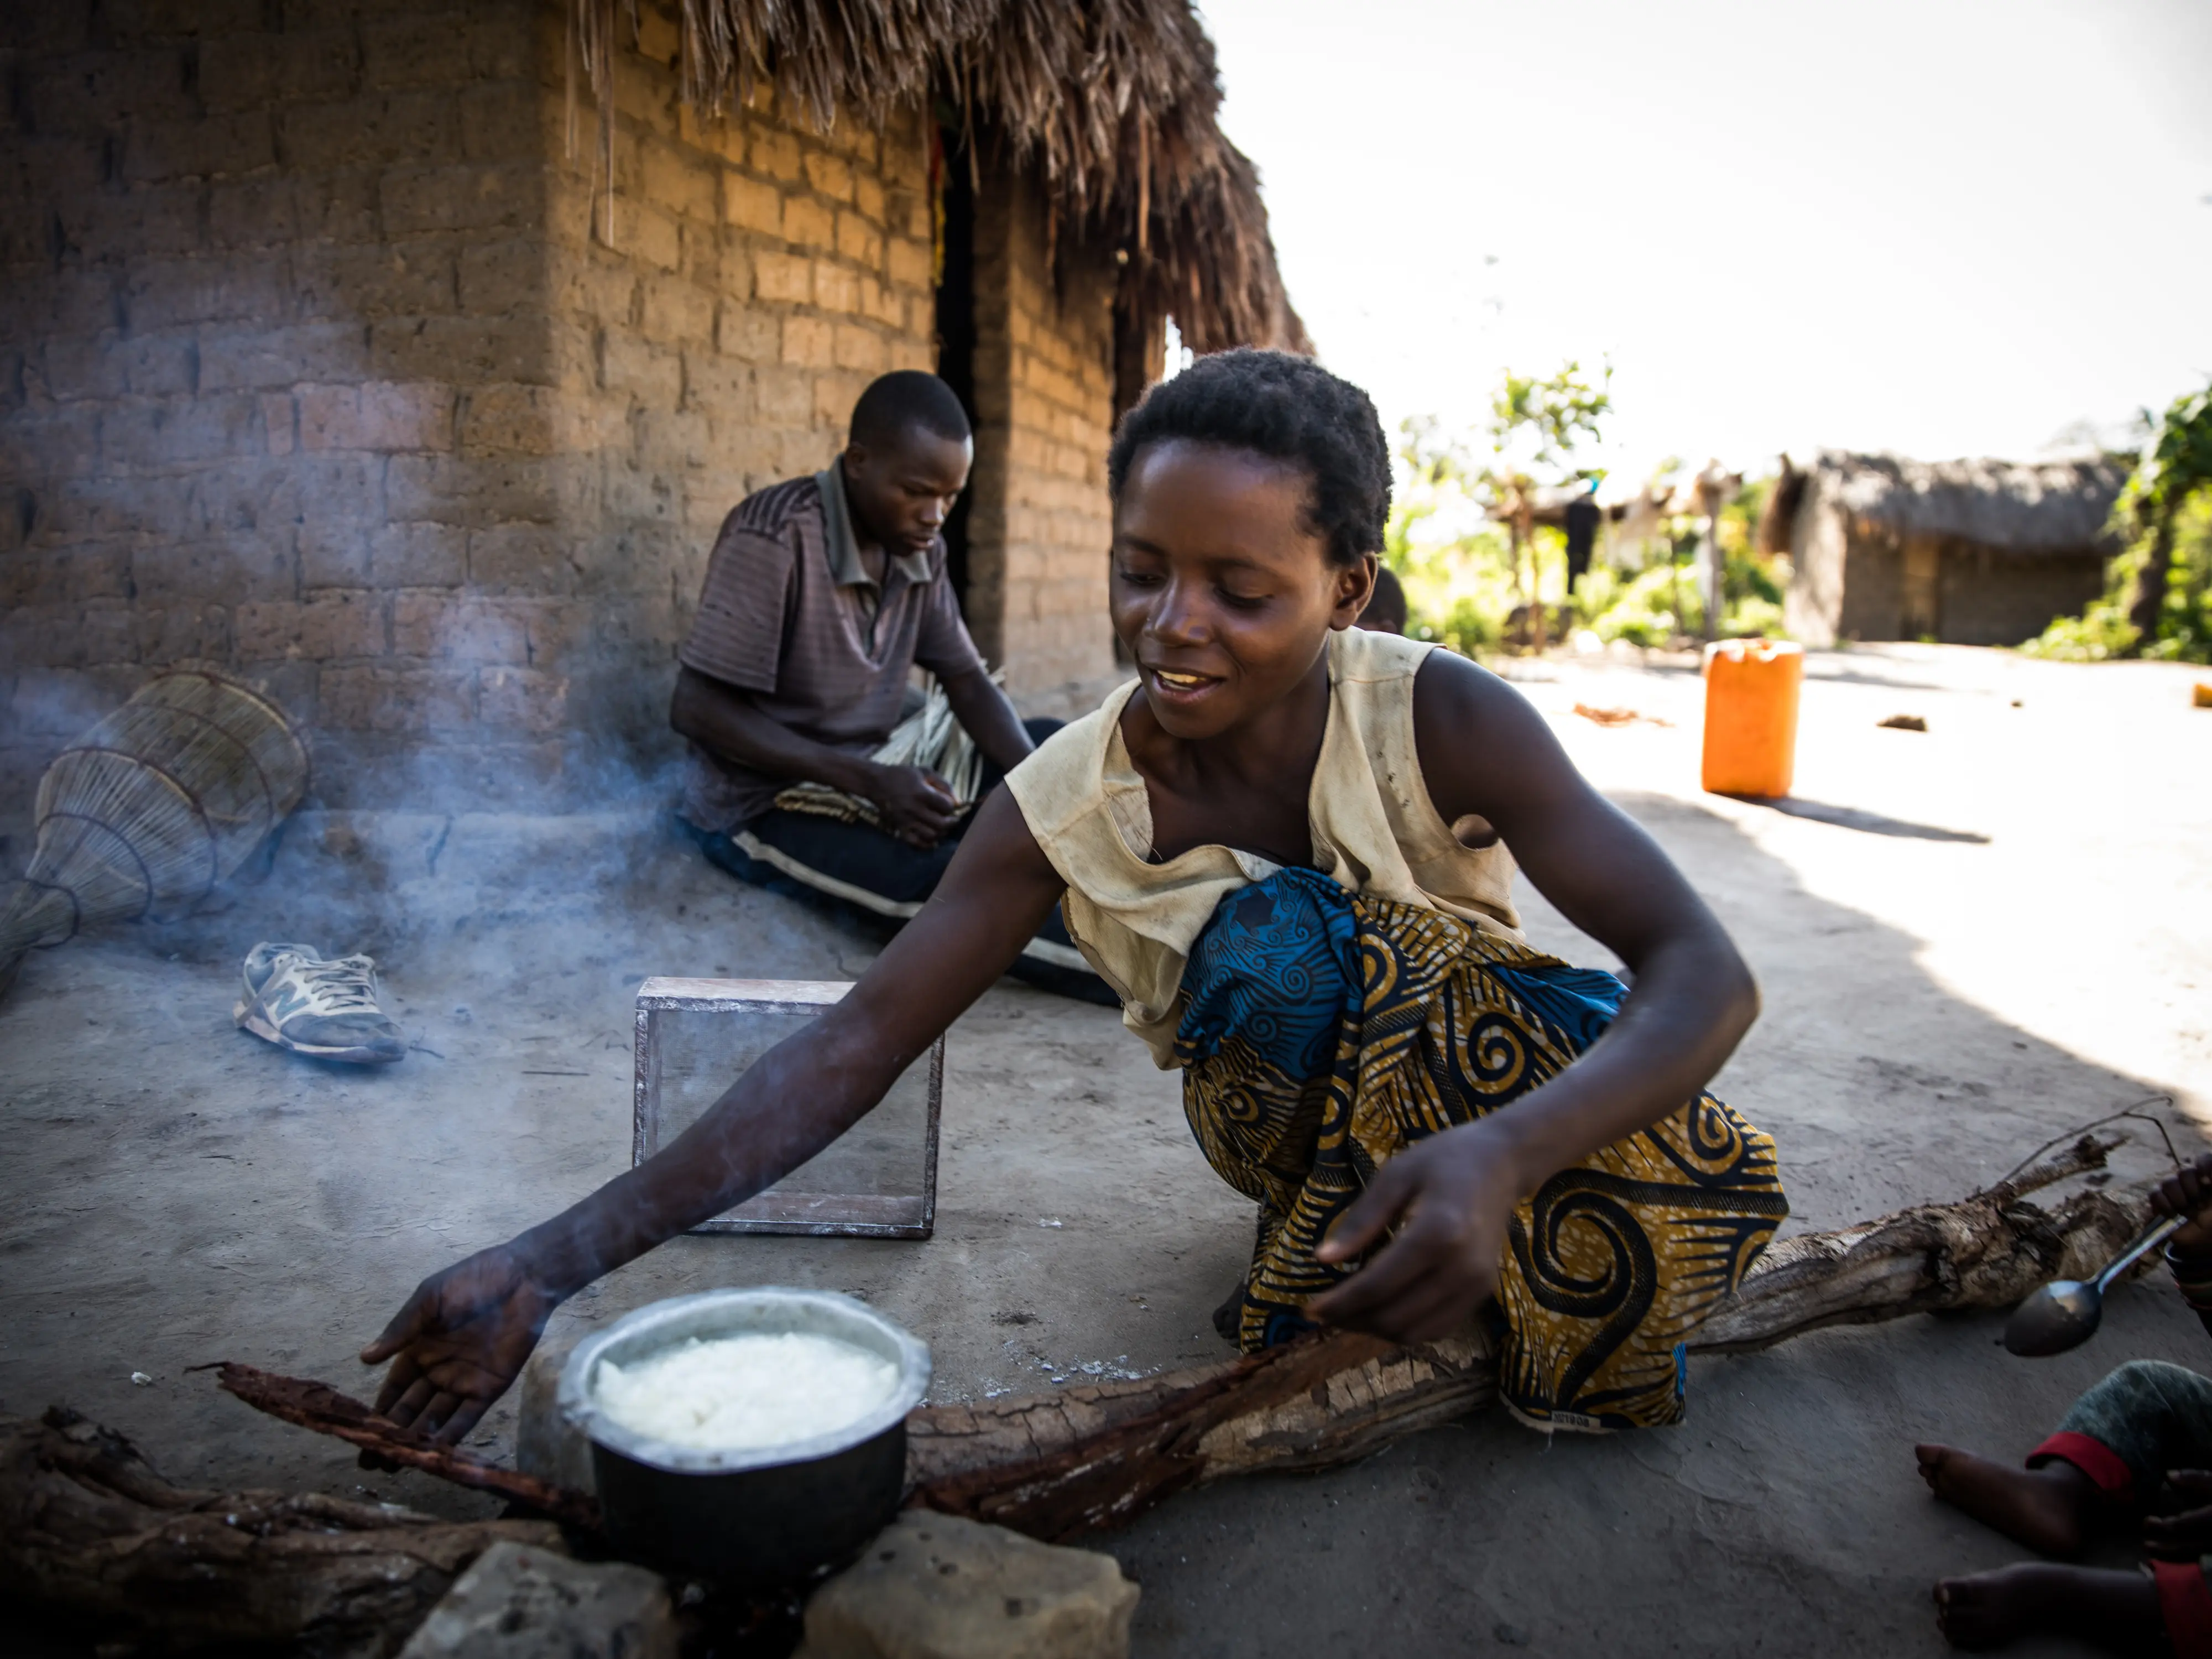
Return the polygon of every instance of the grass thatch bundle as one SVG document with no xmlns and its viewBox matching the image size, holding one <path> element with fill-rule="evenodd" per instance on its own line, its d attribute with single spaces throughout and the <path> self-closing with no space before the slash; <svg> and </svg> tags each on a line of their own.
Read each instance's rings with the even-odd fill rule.
<svg viewBox="0 0 2212 1659">
<path fill-rule="evenodd" d="M 1068 227 L 1102 234 L 1128 256 L 1134 303 L 1154 319 L 1172 313 L 1187 344 L 1203 352 L 1244 343 L 1311 349 L 1282 285 L 1254 164 L 1222 135 L 1216 120 L 1221 94 L 1212 46 L 1187 0 L 679 0 L 683 85 L 686 102 L 707 116 L 770 90 L 822 131 L 847 117 L 877 122 L 896 106 L 943 97 L 973 131 L 1001 139 L 1017 159 L 1039 164 L 1057 215 Z M 600 110 L 607 111 L 618 9 L 635 25 L 635 0 L 574 0 L 574 26 Z"/>
</svg>

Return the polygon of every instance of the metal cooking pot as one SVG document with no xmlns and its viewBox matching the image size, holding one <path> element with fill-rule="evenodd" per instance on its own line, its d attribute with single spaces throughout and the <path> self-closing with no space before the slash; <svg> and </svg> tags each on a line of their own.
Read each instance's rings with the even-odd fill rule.
<svg viewBox="0 0 2212 1659">
<path fill-rule="evenodd" d="M 795 1583 L 818 1568 L 848 1558 L 892 1519 L 903 1492 L 906 1448 L 905 1418 L 927 1390 L 932 1364 L 927 1346 L 852 1297 L 830 1292 L 763 1287 L 711 1291 L 651 1304 L 578 1344 L 562 1371 L 556 1411 L 591 1443 L 598 1496 L 611 1541 L 620 1553 L 671 1572 L 712 1579 L 740 1589 L 768 1589 Z M 899 1385 L 885 1404 L 835 1432 L 778 1446 L 713 1451 L 680 1446 L 633 1432 L 609 1419 L 598 1406 L 593 1380 L 601 1361 L 628 1366 L 689 1339 L 787 1333 L 814 1334 L 845 1340 L 883 1356 L 898 1367 Z"/>
</svg>

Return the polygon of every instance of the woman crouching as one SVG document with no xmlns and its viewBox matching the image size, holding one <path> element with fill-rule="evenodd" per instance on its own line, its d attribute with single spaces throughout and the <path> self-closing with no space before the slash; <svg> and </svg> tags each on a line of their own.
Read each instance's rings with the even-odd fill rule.
<svg viewBox="0 0 2212 1659">
<path fill-rule="evenodd" d="M 1139 678 L 1044 744 L 985 800 L 935 895 L 839 1004 L 762 1059 L 669 1148 L 548 1222 L 427 1279 L 362 1358 L 394 1361 L 377 1403 L 392 1418 L 458 1438 L 511 1382 L 557 1304 L 603 1273 L 769 1186 L 843 1133 L 1006 969 L 1054 904 L 1160 1065 L 1183 1068 L 1186 1114 L 1209 1162 L 1260 1208 L 1251 1269 L 1224 1322 L 1249 1352 L 1326 1322 L 1417 1342 L 1485 1325 L 1510 1407 L 1537 1425 L 1595 1430 L 1673 1423 L 1683 1414 L 1683 1344 L 1787 1215 L 1770 1140 L 1703 1090 L 1756 1017 L 1757 991 L 1726 933 L 1653 842 L 1579 777 L 1540 716 L 1506 684 L 1448 651 L 1353 626 L 1373 589 L 1390 493 L 1389 447 L 1366 395 L 1304 358 L 1243 350 L 1208 357 L 1152 391 L 1117 431 L 1109 459 L 1112 621 Z M 1510 889 L 1516 859 L 1547 899 L 1628 964 L 1635 987 L 1531 951 L 1519 933 Z"/>
</svg>

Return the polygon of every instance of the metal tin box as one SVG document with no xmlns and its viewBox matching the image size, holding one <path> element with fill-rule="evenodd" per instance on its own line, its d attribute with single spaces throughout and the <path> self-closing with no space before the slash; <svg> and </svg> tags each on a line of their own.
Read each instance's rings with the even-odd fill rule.
<svg viewBox="0 0 2212 1659">
<path fill-rule="evenodd" d="M 945 1042 L 943 1036 L 897 1080 L 879 1104 L 844 1135 L 777 1184 L 692 1231 L 702 1233 L 749 1233 L 927 1239 L 933 1230 Z M 843 998 L 851 982 L 653 977 L 644 980 L 636 998 L 633 1163 L 640 1164 L 689 1127 L 760 1056 Z"/>
</svg>

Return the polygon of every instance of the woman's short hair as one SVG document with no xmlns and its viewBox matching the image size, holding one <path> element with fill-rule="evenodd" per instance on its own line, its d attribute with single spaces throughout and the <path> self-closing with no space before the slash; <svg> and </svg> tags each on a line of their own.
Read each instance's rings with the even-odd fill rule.
<svg viewBox="0 0 2212 1659">
<path fill-rule="evenodd" d="M 1120 422 L 1107 459 L 1109 493 L 1118 500 L 1138 453 L 1149 444 L 1180 440 L 1243 450 L 1297 467 L 1311 480 L 1305 512 L 1310 527 L 1325 540 L 1330 562 L 1344 567 L 1382 549 L 1391 498 L 1390 454 L 1376 409 L 1365 392 L 1305 357 L 1273 350 L 1237 349 L 1200 357 L 1176 377 L 1153 386 Z"/>
</svg>

